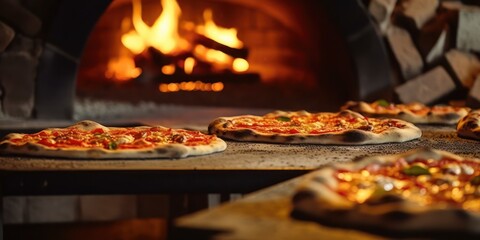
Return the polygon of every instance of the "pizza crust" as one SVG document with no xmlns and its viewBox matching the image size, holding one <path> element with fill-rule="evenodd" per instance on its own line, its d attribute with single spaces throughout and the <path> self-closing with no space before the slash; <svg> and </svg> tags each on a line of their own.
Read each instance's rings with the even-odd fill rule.
<svg viewBox="0 0 480 240">
<path fill-rule="evenodd" d="M 293 209 L 292 216 L 303 219 L 317 221 L 324 224 L 345 227 L 357 228 L 397 236 L 420 236 L 417 234 L 425 234 L 430 237 L 435 236 L 430 234 L 441 234 L 450 233 L 466 235 L 480 235 L 480 214 L 459 208 L 450 208 L 444 205 L 427 206 L 421 206 L 414 202 L 407 199 L 395 199 L 393 195 L 389 202 L 376 205 L 362 204 L 356 204 L 347 200 L 334 191 L 338 186 L 338 182 L 332 175 L 336 169 L 358 170 L 372 163 L 389 163 L 403 157 L 407 162 L 417 158 L 432 159 L 438 160 L 445 156 L 462 161 L 462 157 L 444 151 L 429 149 L 417 149 L 402 154 L 373 156 L 364 158 L 354 162 L 339 164 L 331 164 L 307 175 L 302 182 L 298 185 L 292 198 Z"/>
<path fill-rule="evenodd" d="M 117 149 L 113 150 L 101 148 L 93 148 L 89 149 L 77 147 L 63 148 L 50 147 L 35 143 L 28 143 L 20 145 L 15 144 L 8 140 L 15 138 L 19 138 L 25 134 L 16 133 L 12 133 L 6 136 L 4 140 L 0 142 L 0 153 L 45 157 L 74 158 L 77 159 L 132 159 L 155 158 L 184 158 L 190 156 L 204 155 L 222 151 L 226 149 L 226 144 L 222 139 L 218 138 L 214 139 L 210 144 L 206 145 L 188 146 L 178 143 L 168 144 L 164 144 L 149 148 L 141 149 Z M 93 121 L 85 120 L 68 127 L 71 128 L 77 128 L 82 130 L 89 131 L 98 128 L 108 131 L 115 128 L 109 128 Z M 138 129 L 149 128 L 153 126 L 139 126 Z M 54 131 L 60 128 L 51 128 L 45 130 Z"/>
<path fill-rule="evenodd" d="M 457 125 L 457 134 L 459 137 L 472 139 L 479 140 L 480 140 L 480 109 L 476 110 L 474 110 L 460 120 Z"/>
<path fill-rule="evenodd" d="M 324 134 L 284 134 L 276 133 L 268 134 L 259 132 L 253 129 L 231 129 L 231 121 L 236 118 L 253 117 L 259 117 L 251 115 L 242 115 L 233 117 L 221 117 L 216 119 L 209 125 L 208 129 L 210 134 L 215 134 L 222 138 L 240 141 L 272 143 L 305 144 L 345 145 L 359 145 L 378 144 L 410 141 L 421 137 L 422 133 L 420 129 L 411 123 L 399 120 L 406 127 L 402 128 L 396 128 L 392 127 L 381 133 L 374 133 L 368 130 L 352 129 L 339 132 Z M 307 115 L 311 113 L 304 111 L 294 112 L 276 111 L 265 115 L 269 117 L 278 116 Z M 349 114 L 364 118 L 358 113 L 346 110 L 338 114 Z"/>
<path fill-rule="evenodd" d="M 420 115 L 416 114 L 408 109 L 400 110 L 396 113 L 380 113 L 375 110 L 369 103 L 361 101 L 357 102 L 349 101 L 341 109 L 349 109 L 366 115 L 370 117 L 395 118 L 404 120 L 412 123 L 419 124 L 438 124 L 451 125 L 456 124 L 462 118 L 468 114 L 470 109 L 465 107 L 463 108 L 456 108 L 456 111 L 449 112 L 438 114 L 430 112 L 425 115 Z M 410 105 L 417 105 L 423 107 L 427 107 L 422 104 L 418 103 L 413 103 Z"/>
</svg>

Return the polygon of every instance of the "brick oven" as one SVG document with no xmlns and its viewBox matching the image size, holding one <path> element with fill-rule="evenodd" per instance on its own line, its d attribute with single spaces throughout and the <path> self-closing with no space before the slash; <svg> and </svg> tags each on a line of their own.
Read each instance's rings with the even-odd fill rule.
<svg viewBox="0 0 480 240">
<path fill-rule="evenodd" d="M 20 128 L 26 131 L 63 124 L 86 118 L 101 118 L 119 107 L 136 117 L 144 108 L 148 115 L 152 109 L 166 106 L 161 113 L 182 112 L 184 105 L 216 108 L 277 109 L 290 110 L 335 111 L 348 100 L 375 100 L 380 98 L 400 102 L 419 101 L 427 104 L 452 102 L 473 107 L 480 105 L 480 80 L 479 43 L 480 9 L 476 1 L 402 0 L 352 0 L 348 1 L 328 0 L 319 1 L 301 0 L 180 0 L 174 1 L 146 0 L 100 0 L 94 1 L 68 0 L 0 0 L 0 112 L 1 134 Z M 164 196 L 107 196 L 72 196 L 7 197 L 3 203 L 7 223 L 69 222 L 126 219 L 141 215 L 166 202 Z M 174 20 L 176 43 L 187 41 L 187 46 L 173 51 L 165 51 L 156 47 L 157 41 L 163 40 L 163 35 L 151 42 L 143 40 L 140 49 L 121 41 L 126 36 L 137 39 L 145 29 L 150 30 L 169 8 L 182 13 L 169 18 Z M 213 21 L 219 30 L 234 30 L 241 45 L 233 45 L 197 29 L 205 28 L 207 20 Z M 220 51 L 227 60 L 220 63 L 196 52 L 196 48 Z M 232 64 L 238 59 L 248 66 L 238 69 Z M 182 118 L 196 118 L 189 111 Z M 127 118 L 114 120 L 136 121 Z M 202 113 L 203 107 L 194 113 Z M 171 124 L 177 120 L 172 116 Z"/>
<path fill-rule="evenodd" d="M 179 35 L 193 45 L 225 51 L 227 56 L 248 61 L 248 68 L 240 72 L 204 61 L 195 56 L 196 64 L 191 74 L 186 74 L 184 65 L 172 74 L 165 74 L 158 70 L 166 66 L 165 59 L 177 58 L 177 64 L 185 64 L 188 57 L 193 53 L 191 49 L 184 53 L 164 54 L 150 46 L 140 53 L 133 53 L 121 43 L 122 35 L 134 30 L 132 1 L 117 0 L 92 3 L 57 1 L 40 6 L 36 3 L 27 3 L 17 7 L 30 16 L 28 27 L 38 25 L 35 29 L 27 31 L 18 26 L 15 16 L 7 13 L 2 25 L 3 40 L 2 65 L 7 70 L 2 72 L 2 116 L 27 119 L 72 119 L 76 99 L 89 98 L 133 102 L 149 101 L 157 103 L 216 106 L 324 110 L 334 110 L 345 101 L 351 99 L 373 99 L 383 96 L 388 97 L 392 81 L 385 47 L 361 1 L 356 1 L 343 6 L 328 0 L 321 5 L 306 1 L 293 2 L 287 1 L 258 2 L 249 0 L 209 1 L 177 1 L 182 14 L 175 18 Z M 243 45 L 237 48 L 226 45 L 205 36 L 191 30 L 204 23 L 206 10 L 211 11 L 213 22 L 225 29 L 235 29 Z M 125 81 L 114 81 L 108 64 L 127 55 L 142 73 Z M 147 26 L 153 24 L 163 11 L 161 1 L 139 1 L 142 10 L 140 17 Z M 338 14 L 349 14 L 348 22 Z M 17 81 L 25 81 L 21 88 Z"/>
<path fill-rule="evenodd" d="M 135 55 L 121 43 L 121 36 L 135 29 L 132 22 L 133 9 L 131 0 L 71 1 L 23 1 L 7 0 L 0 3 L 0 121 L 5 122 L 1 133 L 19 130 L 29 131 L 65 123 L 88 117 L 94 119 L 109 113 L 126 102 L 132 104 L 149 102 L 147 110 L 163 105 L 195 105 L 215 107 L 326 110 L 335 110 L 347 99 L 372 99 L 387 95 L 391 84 L 391 74 L 385 47 L 362 2 L 353 0 L 348 4 L 325 0 L 321 5 L 313 1 L 193 0 L 177 0 L 182 12 L 178 19 L 179 34 L 186 38 L 192 34 L 188 27 L 205 24 L 205 10 L 210 9 L 214 23 L 225 29 L 235 28 L 243 46 L 234 48 L 204 35 L 201 39 L 202 45 L 248 61 L 248 69 L 240 72 L 224 67 L 218 70 L 213 63 L 194 57 L 200 68 L 187 75 L 183 54 L 165 54 L 149 48 Z M 111 220 L 135 217 L 137 207 L 154 200 L 131 196 L 61 196 L 11 197 L 5 199 L 5 223 L 33 223 Z M 108 71 L 109 62 L 126 55 L 142 72 L 123 81 Z M 141 17 L 149 27 L 165 10 L 160 0 L 143 0 Z M 168 64 L 161 62 L 176 57 L 183 63 L 176 74 L 167 74 L 157 71 Z M 134 117 L 140 108 L 129 105 L 121 111 L 131 111 Z M 93 100 L 109 101 L 110 105 L 100 105 Z M 184 108 L 168 108 L 166 112 L 181 111 Z M 222 83 L 222 91 L 214 91 L 217 83 Z M 198 81 L 209 88 L 197 87 Z M 167 86 L 168 91 L 162 91 L 161 86 Z M 166 201 L 161 196 L 154 201 Z M 55 208 L 48 207 L 55 202 Z M 193 89 L 187 90 L 193 84 Z"/>
</svg>

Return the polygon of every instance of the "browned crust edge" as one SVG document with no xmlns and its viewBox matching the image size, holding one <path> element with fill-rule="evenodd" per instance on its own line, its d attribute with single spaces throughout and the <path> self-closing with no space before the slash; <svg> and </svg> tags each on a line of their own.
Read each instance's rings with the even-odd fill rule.
<svg viewBox="0 0 480 240">
<path fill-rule="evenodd" d="M 404 120 L 412 123 L 419 124 L 430 124 L 449 125 L 453 125 L 457 124 L 459 120 L 466 116 L 470 110 L 469 108 L 461 108 L 459 111 L 447 113 L 437 114 L 430 113 L 425 116 L 416 115 L 410 112 L 401 111 L 399 114 L 386 114 L 373 112 L 369 109 L 365 109 L 365 104 L 367 105 L 370 103 L 364 102 L 356 102 L 350 101 L 341 108 L 343 109 L 347 109 L 358 112 L 368 117 L 389 118 L 394 118 Z"/>
<path fill-rule="evenodd" d="M 5 154 L 9 154 L 44 157 L 54 157 L 80 159 L 134 159 L 157 158 L 168 158 L 172 159 L 177 158 L 184 158 L 190 156 L 196 156 L 210 154 L 223 151 L 226 149 L 226 143 L 221 139 L 217 137 L 210 145 L 187 146 L 182 144 L 165 144 L 153 148 L 141 149 L 123 149 L 111 150 L 100 148 L 84 149 L 86 148 L 70 148 L 66 149 L 49 147 L 34 143 L 30 143 L 19 145 L 14 144 L 10 142 L 10 139 L 21 134 L 17 133 L 13 133 L 6 136 L 0 143 L 0 153 Z M 89 129 L 92 127 L 105 127 L 92 121 L 82 121 L 69 127 L 77 127 L 83 129 Z M 151 126 L 138 126 L 141 128 Z"/>
<path fill-rule="evenodd" d="M 404 142 L 420 138 L 422 134 L 421 130 L 411 123 L 406 122 L 402 122 L 405 126 L 405 128 L 392 128 L 379 134 L 357 129 L 354 129 L 336 133 L 317 135 L 293 134 L 264 134 L 251 129 L 229 129 L 229 120 L 237 117 L 224 117 L 215 119 L 209 126 L 208 129 L 210 134 L 214 134 L 222 138 L 238 141 L 273 143 L 300 144 L 314 144 L 337 145 L 356 145 L 379 144 L 387 143 Z"/>
<path fill-rule="evenodd" d="M 373 156 L 363 158 L 358 161 L 340 164 L 331 164 L 307 175 L 298 185 L 292 197 L 293 212 L 315 220 L 337 222 L 347 226 L 372 229 L 401 232 L 408 231 L 424 231 L 465 232 L 471 234 L 480 234 L 480 214 L 467 211 L 463 209 L 438 207 L 415 206 L 403 201 L 381 205 L 365 206 L 355 205 L 337 194 L 331 186 L 335 185 L 336 181 L 331 174 L 338 168 L 346 169 L 360 169 L 373 162 L 387 163 L 402 157 L 409 161 L 419 157 L 437 159 L 446 156 L 460 160 L 465 159 L 457 155 L 444 151 L 432 149 L 416 149 L 401 154 Z M 480 159 L 471 159 L 479 162 Z"/>
</svg>

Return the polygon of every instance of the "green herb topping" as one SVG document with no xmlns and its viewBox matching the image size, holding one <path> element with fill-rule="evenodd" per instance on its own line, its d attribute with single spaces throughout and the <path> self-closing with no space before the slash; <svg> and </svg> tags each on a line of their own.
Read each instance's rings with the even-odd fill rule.
<svg viewBox="0 0 480 240">
<path fill-rule="evenodd" d="M 291 118 L 286 116 L 280 116 L 275 119 L 282 122 L 287 122 L 291 121 Z"/>
<path fill-rule="evenodd" d="M 430 173 L 428 169 L 417 165 L 414 165 L 408 168 L 404 169 L 403 168 L 403 173 L 407 175 L 414 176 L 426 175 L 430 175 Z"/>
</svg>

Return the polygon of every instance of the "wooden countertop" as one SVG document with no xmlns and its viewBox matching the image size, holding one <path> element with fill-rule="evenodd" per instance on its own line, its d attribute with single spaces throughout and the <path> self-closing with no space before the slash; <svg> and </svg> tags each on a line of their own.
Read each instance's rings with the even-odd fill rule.
<svg viewBox="0 0 480 240">
<path fill-rule="evenodd" d="M 297 220 L 290 216 L 291 207 L 290 200 L 296 185 L 302 177 L 299 177 L 250 194 L 241 199 L 217 207 L 181 217 L 175 220 L 175 239 L 214 239 L 219 240 L 240 239 L 244 240 L 257 239 L 283 240 L 292 239 L 352 239 L 365 240 L 382 239 L 382 237 L 359 231 L 350 229 L 334 228 L 321 225 L 313 222 Z"/>
</svg>

